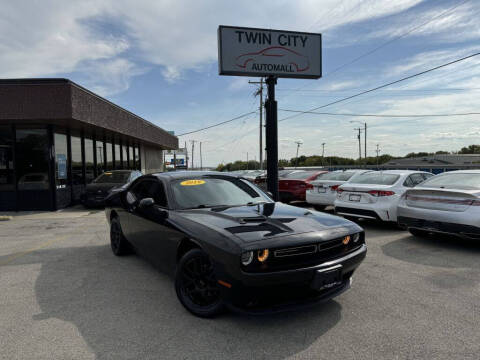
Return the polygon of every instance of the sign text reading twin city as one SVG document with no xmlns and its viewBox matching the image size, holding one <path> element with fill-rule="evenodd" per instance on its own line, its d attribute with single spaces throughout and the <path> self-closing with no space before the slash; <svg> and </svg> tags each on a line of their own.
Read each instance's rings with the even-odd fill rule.
<svg viewBox="0 0 480 360">
<path fill-rule="evenodd" d="M 300 78 L 321 78 L 321 34 L 316 34 L 274 30 L 220 26 L 218 31 L 219 51 L 219 75 L 268 76 Z"/>
</svg>

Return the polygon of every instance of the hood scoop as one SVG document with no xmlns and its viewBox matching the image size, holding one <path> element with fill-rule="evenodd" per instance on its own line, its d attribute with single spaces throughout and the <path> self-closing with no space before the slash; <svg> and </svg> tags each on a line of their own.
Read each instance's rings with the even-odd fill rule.
<svg viewBox="0 0 480 360">
<path fill-rule="evenodd" d="M 263 216 L 258 216 L 256 217 L 249 217 L 241 218 L 239 219 L 239 223 L 243 224 L 252 223 L 259 223 L 267 221 L 267 217 Z"/>
</svg>

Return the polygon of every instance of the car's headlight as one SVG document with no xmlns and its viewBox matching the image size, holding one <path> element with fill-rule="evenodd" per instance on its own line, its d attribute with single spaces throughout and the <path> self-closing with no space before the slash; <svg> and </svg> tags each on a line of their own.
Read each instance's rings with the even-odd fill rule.
<svg viewBox="0 0 480 360">
<path fill-rule="evenodd" d="M 246 252 L 245 252 L 241 255 L 241 259 L 242 265 L 246 266 L 250 264 L 252 262 L 253 258 L 253 251 L 248 251 Z"/>
<path fill-rule="evenodd" d="M 358 242 L 360 238 L 360 233 L 357 233 L 352 235 L 352 239 L 354 243 Z"/>
<path fill-rule="evenodd" d="M 262 250 L 258 250 L 257 255 L 257 257 L 258 261 L 262 263 L 266 261 L 269 255 L 269 251 L 268 249 L 264 249 Z"/>
</svg>

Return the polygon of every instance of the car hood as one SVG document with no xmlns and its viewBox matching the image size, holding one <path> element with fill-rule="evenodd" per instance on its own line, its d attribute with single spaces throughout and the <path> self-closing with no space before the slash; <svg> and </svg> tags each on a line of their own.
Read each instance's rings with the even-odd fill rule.
<svg viewBox="0 0 480 360">
<path fill-rule="evenodd" d="M 339 236 L 356 231 L 363 231 L 359 226 L 340 217 L 280 203 L 268 203 L 257 206 L 243 206 L 218 209 L 205 209 L 181 210 L 182 216 L 190 220 L 201 224 L 226 235 L 230 234 L 246 243 L 268 240 L 277 240 L 288 236 L 293 237 L 300 234 L 317 234 L 321 233 L 328 234 L 328 238 Z"/>
<path fill-rule="evenodd" d="M 100 191 L 100 192 L 104 193 L 108 192 L 112 189 L 115 188 L 120 187 L 124 184 L 112 183 L 91 183 L 86 186 L 86 191 L 92 193 Z"/>
</svg>

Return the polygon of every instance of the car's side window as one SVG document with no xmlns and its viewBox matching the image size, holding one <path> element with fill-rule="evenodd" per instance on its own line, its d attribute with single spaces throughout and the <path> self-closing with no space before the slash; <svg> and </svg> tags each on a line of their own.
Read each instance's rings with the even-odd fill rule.
<svg viewBox="0 0 480 360">
<path fill-rule="evenodd" d="M 419 173 L 415 173 L 417 174 L 412 174 L 411 177 L 413 184 L 413 186 L 415 186 L 419 184 L 424 181 L 424 177 Z"/>
<path fill-rule="evenodd" d="M 149 197 L 147 192 L 146 189 L 148 188 L 148 184 L 149 180 L 144 180 L 139 182 L 134 185 L 130 192 L 131 192 L 137 201 L 141 200 L 144 198 Z"/>
<path fill-rule="evenodd" d="M 135 199 L 139 201 L 145 198 L 153 198 L 156 205 L 163 207 L 167 207 L 167 201 L 165 192 L 162 182 L 152 179 L 148 179 L 139 182 L 135 185 L 131 191 L 134 195 Z"/>
<path fill-rule="evenodd" d="M 163 184 L 159 181 L 151 181 L 148 185 L 148 189 L 149 197 L 153 198 L 155 200 L 155 204 L 162 207 L 167 207 L 167 202 L 166 195 Z"/>
<path fill-rule="evenodd" d="M 425 180 L 426 180 L 432 177 L 433 176 L 434 176 L 433 174 L 425 173 L 422 174 L 422 175 Z"/>
<path fill-rule="evenodd" d="M 408 187 L 413 187 L 414 185 L 412 178 L 412 175 L 411 175 L 407 177 L 403 184 L 403 186 Z"/>
</svg>

